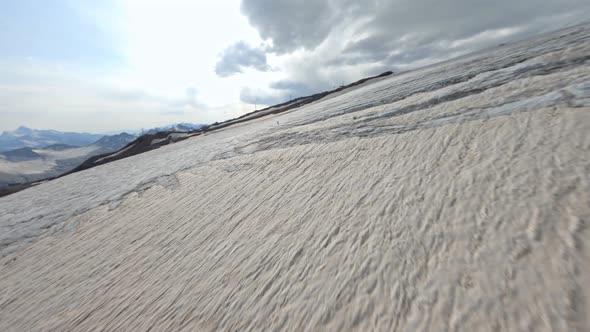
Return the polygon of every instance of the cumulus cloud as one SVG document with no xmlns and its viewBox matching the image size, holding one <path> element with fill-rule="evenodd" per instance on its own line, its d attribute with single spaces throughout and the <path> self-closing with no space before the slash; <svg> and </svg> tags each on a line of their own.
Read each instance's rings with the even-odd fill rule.
<svg viewBox="0 0 590 332">
<path fill-rule="evenodd" d="M 451 2 L 443 2 L 436 0 L 367 0 L 362 2 L 347 0 L 243 0 L 241 10 L 264 39 L 272 40 L 274 53 L 288 53 L 300 48 L 312 50 L 326 40 L 330 35 L 344 26 L 353 24 L 358 21 L 364 21 L 352 35 L 352 41 L 341 41 L 349 44 L 348 52 L 379 54 L 383 58 L 390 52 L 399 48 L 406 49 L 440 42 L 464 39 L 486 31 L 521 26 L 525 31 L 531 28 L 540 29 L 546 23 L 553 23 L 552 18 L 562 16 L 562 24 L 567 24 L 569 19 L 584 17 L 583 8 L 587 10 L 590 6 L 586 0 L 523 0 L 519 1 L 505 0 L 490 1 L 484 0 L 455 0 Z M 544 29 L 554 29 L 559 26 L 545 26 Z"/>
<path fill-rule="evenodd" d="M 390 70 L 397 72 L 415 68 L 509 41 L 550 30 L 554 30 L 584 21 L 590 12 L 590 3 L 586 0 L 495 0 L 456 0 L 450 1 L 428 0 L 368 0 L 360 2 L 355 0 L 242 0 L 241 11 L 269 46 L 265 51 L 283 59 L 281 71 L 286 77 L 282 80 L 270 84 L 264 99 L 268 101 L 284 100 L 285 96 L 314 93 L 367 76 Z M 252 98 L 251 90 L 242 90 L 242 101 L 249 102 Z"/>
<path fill-rule="evenodd" d="M 273 40 L 273 51 L 279 53 L 287 53 L 301 47 L 312 49 L 321 43 L 333 29 L 333 25 L 341 13 L 335 1 L 318 1 L 296 0 L 277 1 L 273 0 L 242 0 L 241 11 L 248 17 L 250 24 L 258 30 L 262 38 Z M 353 2 L 346 0 L 346 7 L 352 7 Z"/>
<path fill-rule="evenodd" d="M 231 75 L 242 72 L 242 69 L 249 67 L 262 71 L 268 71 L 270 68 L 267 62 L 266 53 L 261 49 L 252 47 L 242 41 L 240 41 L 229 47 L 222 53 L 221 58 L 217 63 L 215 67 L 215 71 L 218 76 L 225 77 L 231 76 Z"/>
</svg>

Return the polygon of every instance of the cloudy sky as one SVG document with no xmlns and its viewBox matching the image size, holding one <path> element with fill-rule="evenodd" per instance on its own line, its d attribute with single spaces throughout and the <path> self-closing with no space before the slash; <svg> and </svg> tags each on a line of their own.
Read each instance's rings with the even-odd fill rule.
<svg viewBox="0 0 590 332">
<path fill-rule="evenodd" d="M 590 15 L 590 0 L 299 0 L 104 0 L 0 0 L 0 130 L 11 130 L 21 125 L 45 129 L 100 132 L 153 127 L 178 122 L 209 123 L 237 116 L 260 107 L 336 86 L 388 70 L 398 72 L 422 66 L 504 42 L 582 22 Z"/>
</svg>

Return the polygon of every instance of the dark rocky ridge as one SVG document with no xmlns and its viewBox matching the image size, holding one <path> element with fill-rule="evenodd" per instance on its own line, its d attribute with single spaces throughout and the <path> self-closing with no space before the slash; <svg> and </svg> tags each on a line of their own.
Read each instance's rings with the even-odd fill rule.
<svg viewBox="0 0 590 332">
<path fill-rule="evenodd" d="M 237 124 L 267 116 L 281 113 L 289 111 L 317 101 L 330 95 L 350 88 L 355 87 L 372 80 L 390 76 L 394 72 L 388 71 L 375 76 L 364 78 L 350 84 L 341 86 L 335 89 L 322 92 L 313 95 L 297 98 L 283 103 L 245 114 L 237 118 L 209 125 L 205 125 L 196 130 L 188 131 L 163 131 L 155 133 L 144 134 L 117 151 L 96 155 L 88 159 L 73 169 L 57 177 L 48 178 L 41 181 L 37 181 L 0 188 L 0 197 L 5 196 L 47 181 L 84 170 L 139 154 L 156 149 L 162 146 L 180 141 L 209 132 L 216 131 Z M 97 142 L 98 144 L 102 139 Z"/>
<path fill-rule="evenodd" d="M 202 127 L 199 129 L 187 132 L 185 136 L 172 137 L 175 134 L 183 134 L 183 132 L 171 131 L 164 131 L 153 134 L 149 134 L 143 135 L 116 152 L 95 156 L 87 160 L 79 166 L 64 175 L 73 173 L 117 160 L 125 158 L 155 149 L 168 144 L 177 142 L 191 137 L 200 135 L 206 132 L 210 132 L 255 119 L 292 110 L 319 100 L 331 94 L 339 92 L 346 89 L 360 85 L 370 80 L 385 77 L 393 74 L 393 72 L 389 71 L 376 76 L 365 78 L 347 85 L 341 86 L 333 90 L 326 91 L 312 95 L 302 97 L 280 104 L 272 106 L 246 114 L 236 118 Z M 152 142 L 155 140 L 163 140 L 156 143 Z"/>
</svg>

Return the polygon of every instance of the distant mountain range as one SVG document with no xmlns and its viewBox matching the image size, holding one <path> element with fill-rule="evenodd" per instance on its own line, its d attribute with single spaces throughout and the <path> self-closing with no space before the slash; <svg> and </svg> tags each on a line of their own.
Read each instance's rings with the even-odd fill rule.
<svg viewBox="0 0 590 332">
<path fill-rule="evenodd" d="M 110 135 L 73 132 L 62 132 L 54 130 L 43 130 L 33 129 L 22 126 L 13 131 L 5 131 L 0 134 L 0 152 L 18 149 L 28 147 L 26 148 L 40 149 L 38 148 L 62 149 L 68 146 L 75 147 L 87 146 L 93 144 L 104 137 L 112 137 L 120 133 L 116 132 Z M 154 134 L 158 132 L 165 131 L 186 132 L 195 130 L 205 126 L 201 124 L 181 123 L 158 127 L 142 131 L 131 131 L 128 133 L 141 135 L 146 134 Z"/>
<path fill-rule="evenodd" d="M 0 152 L 5 151 L 28 147 L 29 148 L 43 148 L 52 145 L 59 144 L 63 144 L 75 146 L 86 146 L 92 144 L 103 137 L 103 135 L 86 133 L 63 132 L 52 130 L 41 130 L 33 129 L 22 126 L 13 131 L 6 131 L 0 134 Z"/>
<path fill-rule="evenodd" d="M 92 144 L 84 146 L 76 146 L 58 143 L 41 148 L 24 147 L 7 151 L 0 152 L 0 186 L 13 185 L 28 182 L 36 181 L 60 175 L 74 168 L 92 156 L 100 154 L 109 153 L 120 149 L 136 139 L 136 136 L 125 133 L 109 136 L 103 136 Z M 37 146 L 41 143 L 37 141 Z"/>
<path fill-rule="evenodd" d="M 112 135 L 66 132 L 61 132 L 53 130 L 37 130 L 21 126 L 14 131 L 3 132 L 0 136 L 0 187 L 33 182 L 55 177 L 70 171 L 88 160 L 95 156 L 105 156 L 121 149 L 137 139 L 138 135 L 123 133 Z M 203 125 L 186 123 L 179 123 L 142 131 L 143 137 L 151 137 L 161 132 L 189 132 L 203 127 Z M 175 139 L 174 137 L 160 144 L 166 144 Z"/>
</svg>

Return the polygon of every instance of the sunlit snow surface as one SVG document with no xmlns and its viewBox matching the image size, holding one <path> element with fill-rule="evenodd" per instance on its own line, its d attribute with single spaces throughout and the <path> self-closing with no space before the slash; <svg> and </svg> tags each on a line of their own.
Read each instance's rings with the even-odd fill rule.
<svg viewBox="0 0 590 332">
<path fill-rule="evenodd" d="M 590 329 L 587 285 L 590 285 L 590 232 L 586 229 L 590 218 L 590 25 L 583 25 L 366 84 L 287 113 L 254 120 L 71 175 L 0 199 L 0 324 L 1 330 L 85 330 L 99 327 L 108 330 L 351 330 L 561 330 Z"/>
</svg>

